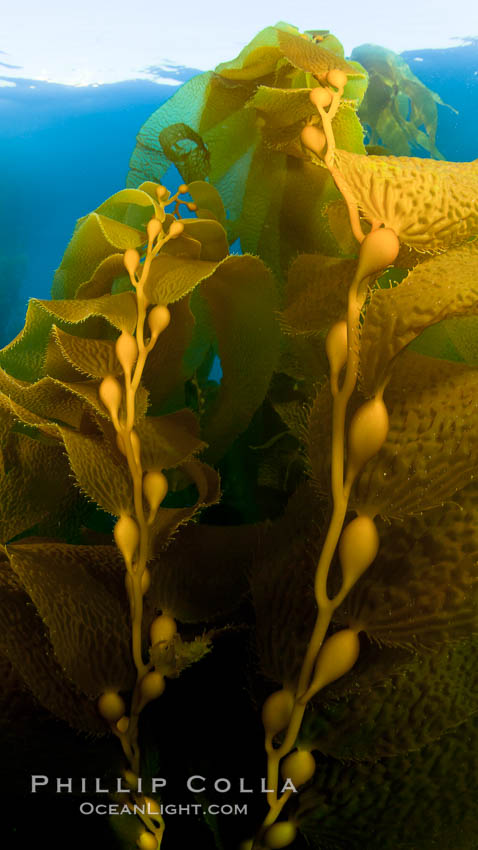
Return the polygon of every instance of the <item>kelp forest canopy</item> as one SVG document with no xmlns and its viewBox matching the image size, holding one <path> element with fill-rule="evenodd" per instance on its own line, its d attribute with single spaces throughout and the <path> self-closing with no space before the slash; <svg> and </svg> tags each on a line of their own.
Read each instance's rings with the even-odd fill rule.
<svg viewBox="0 0 478 850">
<path fill-rule="evenodd" d="M 476 838 L 478 458 L 478 163 L 445 162 L 436 145 L 438 95 L 424 87 L 399 55 L 365 44 L 346 59 L 339 40 L 323 29 L 302 33 L 287 24 L 265 28 L 234 59 L 188 81 L 139 129 L 126 186 L 78 221 L 53 282 L 51 300 L 30 300 L 22 333 L 0 352 L 0 658 L 4 684 L 0 707 L 14 731 L 23 717 L 58 718 L 81 735 L 95 736 L 96 750 L 128 773 L 134 800 L 134 776 L 177 775 L 182 729 L 160 724 L 162 708 L 174 718 L 174 701 L 210 700 L 239 713 L 220 727 L 201 725 L 207 711 L 189 719 L 187 764 L 195 773 L 208 757 L 221 777 L 247 770 L 254 780 L 266 774 L 277 782 L 278 759 L 301 704 L 301 717 L 285 759 L 295 774 L 299 792 L 282 801 L 255 795 L 245 824 L 204 816 L 203 847 L 311 847 L 317 850 L 430 850 L 437 847 L 472 850 Z M 198 825 L 111 817 L 115 847 L 174 850 L 182 827 L 192 847 Z M 383 414 L 383 435 L 367 455 L 360 430 L 370 410 Z M 322 566 L 339 504 L 344 514 L 325 571 Z M 318 621 L 325 626 L 307 678 L 307 658 Z M 183 183 L 172 194 L 161 184 L 172 165 Z M 283 726 L 266 707 L 280 693 Z M 358 520 L 369 536 L 353 539 Z M 375 419 L 364 443 L 375 439 Z"/>
</svg>

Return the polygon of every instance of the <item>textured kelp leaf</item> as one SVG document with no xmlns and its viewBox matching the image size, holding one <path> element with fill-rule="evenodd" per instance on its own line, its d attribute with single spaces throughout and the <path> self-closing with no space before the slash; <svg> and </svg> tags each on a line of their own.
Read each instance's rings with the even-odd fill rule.
<svg viewBox="0 0 478 850">
<path fill-rule="evenodd" d="M 62 382 L 72 382 L 84 380 L 84 374 L 77 370 L 70 361 L 66 359 L 65 354 L 60 345 L 53 326 L 50 338 L 48 342 L 44 358 L 43 371 L 50 377 Z"/>
<path fill-rule="evenodd" d="M 311 406 L 317 392 L 317 386 L 323 383 L 327 376 L 329 369 L 329 365 L 326 355 L 323 335 L 288 334 L 283 336 L 281 348 L 281 354 L 277 370 L 293 378 L 298 390 Z"/>
<path fill-rule="evenodd" d="M 27 310 L 24 329 L 0 353 L 0 366 L 12 375 L 21 380 L 28 381 L 35 381 L 41 376 L 43 369 L 43 363 L 52 325 L 52 318 L 40 305 L 38 301 L 30 300 Z"/>
<path fill-rule="evenodd" d="M 200 439 L 199 430 L 199 422 L 192 411 L 186 409 L 171 414 L 158 417 L 147 416 L 138 424 L 136 429 L 141 441 L 141 461 L 144 469 L 165 469 L 176 466 L 181 462 L 191 459 L 193 455 L 204 449 L 207 445 Z"/>
<path fill-rule="evenodd" d="M 4 412 L 11 414 L 17 421 L 30 426 L 38 427 L 39 432 L 52 437 L 57 438 L 59 433 L 57 424 L 48 422 L 46 418 L 35 414 L 13 401 L 9 396 L 0 391 L 0 409 Z"/>
<path fill-rule="evenodd" d="M 253 80 L 272 73 L 281 57 L 278 39 L 278 29 L 274 27 L 267 27 L 256 35 L 241 51 L 237 58 L 229 62 L 222 63 L 216 67 L 216 72 L 226 79 L 237 80 Z"/>
<path fill-rule="evenodd" d="M 368 219 L 381 221 L 396 232 L 400 240 L 413 247 L 432 252 L 441 251 L 465 241 L 478 231 L 478 161 L 461 163 L 436 161 L 428 159 L 401 157 L 369 156 L 365 157 L 349 152 L 336 150 L 336 165 L 346 182 L 355 201 Z"/>
<path fill-rule="evenodd" d="M 94 271 L 91 277 L 79 286 L 76 291 L 75 297 L 79 299 L 92 298 L 97 298 L 110 293 L 115 278 L 120 277 L 125 274 L 124 259 L 124 253 L 118 253 L 110 255 L 100 262 Z"/>
<path fill-rule="evenodd" d="M 356 65 L 352 66 L 344 59 L 326 49 L 320 44 L 311 39 L 292 32 L 280 31 L 278 37 L 280 48 L 283 55 L 294 67 L 312 73 L 315 77 L 324 78 L 329 70 L 337 68 L 355 76 L 364 76 L 364 72 L 358 72 Z"/>
<path fill-rule="evenodd" d="M 128 689 L 134 681 L 133 666 L 130 657 L 130 638 L 127 613 L 119 602 L 92 573 L 91 567 L 95 557 L 95 547 L 84 547 L 44 542 L 19 544 L 8 547 L 11 565 L 34 603 L 47 627 L 56 657 L 69 678 L 85 693 L 94 698 L 107 689 Z"/>
<path fill-rule="evenodd" d="M 363 45 L 353 50 L 352 56 L 366 68 L 370 76 L 369 85 L 360 110 L 360 118 L 369 131 L 371 144 L 377 144 L 380 140 L 395 155 L 408 155 L 412 147 L 420 145 L 434 158 L 443 159 L 435 144 L 435 138 L 437 126 L 437 113 L 436 104 L 446 105 L 437 94 L 426 87 L 411 71 L 408 65 L 402 57 L 385 48 L 374 45 Z"/>
<path fill-rule="evenodd" d="M 331 470 L 331 442 L 333 402 L 328 379 L 318 388 L 310 406 L 307 421 L 307 434 L 305 447 L 308 467 L 313 485 L 317 492 L 327 496 L 330 492 Z"/>
<path fill-rule="evenodd" d="M 14 402 L 41 418 L 49 418 L 66 423 L 74 427 L 79 427 L 84 411 L 85 406 L 76 393 L 72 393 L 67 390 L 63 383 L 50 378 L 42 378 L 34 384 L 29 384 L 15 380 L 0 369 L 0 391 Z"/>
<path fill-rule="evenodd" d="M 281 324 L 288 333 L 312 334 L 328 330 L 333 323 L 346 316 L 348 291 L 357 265 L 351 260 L 341 260 L 316 254 L 312 255 L 300 255 L 291 265 L 285 290 L 285 307 L 281 314 Z"/>
<path fill-rule="evenodd" d="M 22 678 L 26 685 L 43 707 L 75 728 L 85 732 L 98 734 L 105 731 L 105 724 L 99 716 L 95 706 L 65 678 L 65 674 L 54 654 L 42 620 L 7 560 L 2 558 L 0 562 L 0 647 Z"/>
<path fill-rule="evenodd" d="M 227 236 L 223 226 L 217 221 L 209 219 L 186 219 L 182 220 L 185 235 L 200 242 L 201 246 L 201 260 L 217 262 L 224 259 L 228 255 L 229 251 Z"/>
<path fill-rule="evenodd" d="M 339 249 L 338 253 L 347 256 L 354 256 L 357 252 L 357 242 L 353 234 L 350 223 L 347 207 L 343 199 L 338 199 L 329 203 L 324 210 L 324 215 L 327 219 L 327 223 Z"/>
<path fill-rule="evenodd" d="M 200 281 L 212 274 L 217 266 L 217 262 L 171 256 L 160 254 L 152 263 L 151 270 L 145 288 L 145 293 L 151 302 L 159 304 L 169 304 L 182 298 L 193 290 Z"/>
<path fill-rule="evenodd" d="M 476 712 L 468 721 L 417 752 L 373 762 L 345 763 L 333 760 L 320 761 L 312 786 L 295 797 L 291 814 L 299 823 L 300 829 L 313 847 L 322 850 L 342 850 L 346 847 L 361 847 L 366 842 L 367 850 L 431 850 L 435 847 L 451 847 L 463 850 L 473 847 L 476 833 L 476 748 L 478 741 L 478 716 Z"/>
<path fill-rule="evenodd" d="M 321 528 L 324 521 L 323 507 L 308 483 L 304 483 L 292 496 L 283 515 L 263 530 L 260 537 L 260 548 L 254 560 L 254 568 L 249 575 L 256 621 L 256 637 L 261 671 L 269 678 L 276 682 L 296 684 L 307 645 L 311 635 L 316 615 L 316 606 L 313 594 L 313 579 L 322 541 Z"/>
<path fill-rule="evenodd" d="M 445 362 L 405 351 L 397 360 L 391 380 L 386 389 L 384 397 L 390 417 L 390 430 L 384 446 L 379 453 L 367 463 L 358 481 L 353 498 L 353 504 L 367 505 L 367 510 L 389 516 L 400 516 L 416 513 L 441 503 L 470 482 L 477 473 L 478 461 L 477 415 L 476 395 L 478 384 L 478 371 L 463 364 Z"/>
<path fill-rule="evenodd" d="M 189 295 L 181 300 L 170 305 L 171 321 L 169 325 L 159 338 L 149 355 L 143 373 L 142 380 L 149 393 L 149 400 L 152 413 L 156 414 L 162 411 L 164 404 L 172 398 L 175 408 L 183 407 L 185 403 L 184 392 L 184 381 L 190 377 L 190 371 L 184 363 L 184 355 L 191 341 L 194 327 L 194 319 L 189 307 Z"/>
<path fill-rule="evenodd" d="M 108 340 L 94 339 L 85 339 L 69 334 L 54 326 L 54 335 L 66 360 L 82 373 L 91 377 L 102 378 L 108 374 L 119 375 L 123 369 L 116 356 L 114 343 Z"/>
<path fill-rule="evenodd" d="M 442 320 L 454 317 L 478 315 L 478 240 L 450 250 L 445 254 L 430 258 L 416 267 L 399 286 L 385 290 L 375 290 L 366 312 L 361 338 L 361 353 L 360 358 L 363 388 L 367 394 L 373 394 L 388 372 L 391 362 L 397 354 L 426 328 Z"/>
<path fill-rule="evenodd" d="M 167 550 L 148 564 L 153 579 L 145 603 L 152 613 L 156 610 L 168 610 L 178 619 L 183 622 L 209 621 L 220 615 L 226 614 L 238 607 L 248 588 L 246 572 L 258 542 L 260 531 L 259 526 L 246 526 L 224 527 L 192 524 L 181 528 Z"/>
<path fill-rule="evenodd" d="M 188 184 L 188 191 L 198 208 L 197 212 L 198 218 L 209 218 L 209 215 L 205 216 L 205 211 L 214 216 L 221 225 L 226 226 L 226 216 L 223 203 L 220 194 L 211 184 L 204 181 L 193 181 Z"/>
<path fill-rule="evenodd" d="M 208 72 L 194 77 L 186 83 L 159 109 L 152 114 L 142 127 L 137 137 L 137 144 L 130 161 L 130 169 L 127 181 L 127 186 L 138 186 L 144 181 L 150 181 L 157 182 L 169 167 L 170 161 L 159 140 L 159 134 L 170 125 L 187 120 L 188 125 L 194 130 L 198 131 L 201 112 L 207 95 L 212 73 Z"/>
<path fill-rule="evenodd" d="M 404 527 L 396 523 L 382 530 L 379 553 L 372 567 L 351 592 L 343 607 L 348 621 L 359 622 L 369 637 L 385 645 L 438 647 L 451 640 L 457 641 L 478 632 L 478 577 L 475 572 L 478 555 L 478 538 L 476 526 L 477 506 L 477 488 L 463 490 L 463 508 L 461 503 L 462 493 L 457 496 L 458 502 L 446 506 L 446 510 L 428 512 Z"/>
<path fill-rule="evenodd" d="M 274 312 L 277 306 L 277 297 L 272 276 L 261 261 L 251 256 L 230 256 L 217 269 L 201 288 L 201 294 L 205 301 L 217 339 L 219 356 L 223 373 L 219 392 L 216 400 L 207 412 L 203 425 L 204 439 L 209 443 L 211 455 L 218 459 L 235 437 L 245 429 L 255 411 L 263 400 L 279 356 L 279 331 Z"/>
<path fill-rule="evenodd" d="M 111 196 L 96 209 L 96 213 L 100 215 L 121 223 L 125 224 L 136 229 L 145 229 L 147 223 L 151 217 L 161 214 L 162 209 L 155 196 L 140 189 L 135 189 L 128 188 L 119 191 Z"/>
<path fill-rule="evenodd" d="M 190 126 L 181 121 L 168 126 L 159 133 L 159 141 L 167 157 L 171 161 L 187 183 L 194 179 L 205 179 L 210 173 L 210 157 L 208 149 L 201 135 Z"/>
<path fill-rule="evenodd" d="M 183 462 L 179 468 L 184 474 L 187 480 L 195 485 L 197 492 L 197 498 L 194 504 L 181 508 L 159 508 L 155 521 L 151 525 L 153 535 L 156 539 L 155 544 L 155 549 L 158 553 L 181 525 L 189 521 L 198 511 L 219 501 L 220 495 L 220 479 L 218 473 L 211 467 L 196 460 Z"/>
<path fill-rule="evenodd" d="M 41 302 L 31 298 L 28 305 L 24 328 L 17 337 L 0 352 L 0 365 L 11 375 L 21 380 L 34 382 L 45 374 L 45 362 L 53 324 L 57 324 L 64 331 L 72 330 L 68 323 L 77 319 L 66 310 L 65 321 L 58 315 L 53 314 L 56 305 L 72 304 L 76 302 Z M 83 338 L 94 337 L 114 338 L 115 334 L 112 325 L 119 321 L 122 309 L 127 313 L 131 303 L 122 295 L 118 303 L 118 296 L 106 296 L 106 300 L 99 299 L 99 304 L 90 305 L 90 313 L 86 310 L 75 327 L 75 334 Z M 112 318 L 102 316 L 108 312 L 107 298 L 113 297 L 110 307 Z M 53 306 L 51 311 L 48 305 Z"/>
<path fill-rule="evenodd" d="M 74 324 L 83 322 L 90 317 L 102 316 L 114 327 L 120 330 L 128 330 L 131 334 L 135 330 L 137 319 L 136 299 L 134 294 L 129 292 L 120 293 L 82 300 L 61 300 L 39 301 L 38 304 L 55 318 L 61 319 L 68 323 Z"/>
<path fill-rule="evenodd" d="M 130 514 L 133 512 L 133 497 L 132 484 L 125 458 L 118 450 L 114 441 L 105 434 L 100 438 L 74 432 L 68 429 L 62 428 L 61 432 L 70 464 L 78 485 L 83 492 L 103 509 L 109 513 L 117 516 L 123 512 Z"/>
<path fill-rule="evenodd" d="M 59 446 L 51 446 L 22 434 L 16 434 L 9 446 L 8 457 L 5 474 L 0 477 L 0 541 L 4 543 L 30 528 L 55 508 L 59 500 L 64 498 L 71 485 L 68 474 L 68 468 L 64 454 Z"/>
<path fill-rule="evenodd" d="M 354 671 L 356 686 L 354 693 L 342 700 L 331 699 L 327 692 L 307 714 L 301 732 L 301 740 L 321 752 L 334 758 L 370 761 L 416 750 L 440 738 L 447 730 L 457 726 L 476 712 L 478 689 L 477 663 L 478 641 L 476 637 L 451 646 L 437 647 L 437 651 L 410 655 L 408 662 L 391 668 L 387 677 L 371 687 L 365 682 L 361 687 L 360 672 Z"/>
<path fill-rule="evenodd" d="M 261 85 L 256 90 L 253 96 L 247 103 L 247 108 L 253 108 L 272 126 L 278 127 L 288 126 L 299 121 L 303 121 L 317 115 L 317 111 L 313 105 L 309 96 L 311 89 L 282 89 Z"/>
<path fill-rule="evenodd" d="M 90 280 L 97 270 L 99 265 L 110 255 L 132 248 L 137 248 L 145 242 L 145 232 L 94 212 L 78 222 L 72 238 L 66 250 L 61 263 L 55 275 L 52 287 L 52 297 L 56 299 L 65 299 L 74 298 L 79 286 Z M 152 200 L 147 195 L 148 201 L 152 206 Z"/>
<path fill-rule="evenodd" d="M 452 319 L 443 323 L 446 334 L 451 341 L 455 349 L 463 360 L 469 365 L 474 366 L 478 366 L 478 318 L 474 317 L 466 317 L 458 319 Z"/>
<path fill-rule="evenodd" d="M 17 381 L 0 370 L 0 393 L 38 417 L 60 423 L 65 423 L 76 429 L 80 428 L 85 414 L 93 410 L 104 416 L 108 415 L 106 409 L 100 402 L 98 392 L 100 381 L 76 381 L 69 383 L 48 377 L 41 379 L 32 385 Z M 140 418 L 145 415 L 148 401 L 147 393 L 141 385 L 136 392 L 136 419 Z M 34 421 L 24 420 L 31 424 L 41 424 L 38 419 Z M 21 411 L 18 411 L 20 420 L 22 418 Z"/>
</svg>

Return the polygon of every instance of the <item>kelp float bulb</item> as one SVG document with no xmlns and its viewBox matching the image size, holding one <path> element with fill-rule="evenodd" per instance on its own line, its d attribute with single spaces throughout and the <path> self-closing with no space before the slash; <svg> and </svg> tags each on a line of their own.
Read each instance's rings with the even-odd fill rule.
<svg viewBox="0 0 478 850">
<path fill-rule="evenodd" d="M 268 696 L 263 705 L 262 712 L 262 719 L 264 728 L 267 735 L 272 737 L 282 731 L 288 726 L 294 706 L 294 698 L 292 692 L 286 689 L 282 689 L 273 693 Z"/>
<path fill-rule="evenodd" d="M 158 304 L 148 313 L 148 323 L 151 334 L 151 339 L 156 340 L 161 333 L 166 330 L 171 320 L 171 314 L 165 304 Z"/>
<path fill-rule="evenodd" d="M 130 248 L 125 251 L 123 259 L 124 264 L 127 271 L 130 277 L 134 277 L 135 274 L 140 263 L 140 256 L 138 251 L 134 248 Z"/>
<path fill-rule="evenodd" d="M 147 227 L 148 241 L 153 242 L 161 232 L 162 228 L 161 222 L 157 218 L 153 218 L 148 221 Z"/>
<path fill-rule="evenodd" d="M 344 529 L 341 536 L 338 549 L 343 579 L 341 591 L 348 591 L 363 573 L 373 562 L 379 549 L 379 536 L 374 521 L 369 516 L 361 515 L 353 519 Z"/>
<path fill-rule="evenodd" d="M 315 760 L 312 754 L 307 750 L 299 750 L 288 755 L 281 764 L 281 774 L 284 780 L 290 779 L 295 788 L 297 788 L 309 781 L 314 775 L 316 768 Z"/>
<path fill-rule="evenodd" d="M 107 375 L 101 382 L 98 389 L 99 397 L 101 401 L 108 411 L 115 425 L 118 421 L 118 414 L 122 399 L 122 389 L 118 380 L 112 375 Z"/>
<path fill-rule="evenodd" d="M 169 194 L 169 193 L 166 187 L 160 184 L 156 187 L 156 193 L 157 197 L 160 202 L 167 198 Z"/>
<path fill-rule="evenodd" d="M 164 691 L 166 685 L 164 676 L 159 671 L 151 671 L 145 675 L 140 684 L 140 693 L 141 707 L 142 707 L 151 701 L 160 697 Z"/>
<path fill-rule="evenodd" d="M 348 355 L 348 337 L 347 322 L 343 320 L 334 324 L 329 331 L 326 338 L 325 347 L 330 366 L 331 380 L 336 381 L 342 368 L 346 364 Z"/>
<path fill-rule="evenodd" d="M 297 827 L 292 821 L 281 821 L 274 824 L 268 828 L 264 836 L 265 846 L 271 850 L 279 850 L 288 846 L 295 840 L 297 833 Z"/>
<path fill-rule="evenodd" d="M 343 71 L 339 69 L 333 69 L 328 72 L 326 77 L 328 84 L 339 90 L 343 90 L 347 83 L 347 74 Z"/>
<path fill-rule="evenodd" d="M 166 614 L 162 614 L 155 618 L 150 628 L 150 634 L 151 646 L 154 646 L 159 643 L 172 640 L 177 631 L 177 626 L 174 618 Z"/>
<path fill-rule="evenodd" d="M 184 226 L 182 222 L 176 220 L 172 222 L 169 228 L 168 235 L 171 238 L 177 238 L 182 234 L 184 230 Z"/>
<path fill-rule="evenodd" d="M 168 489 L 168 481 L 164 473 L 158 470 L 150 470 L 145 475 L 143 479 L 143 493 L 148 503 L 150 511 L 150 518 L 155 516 L 158 508 L 166 496 Z"/>
<path fill-rule="evenodd" d="M 315 125 L 306 125 L 301 132 L 301 140 L 303 145 L 322 159 L 324 150 L 326 146 L 326 137 L 324 132 Z"/>
<path fill-rule="evenodd" d="M 332 94 L 330 89 L 319 86 L 310 90 L 309 97 L 311 102 L 317 109 L 321 108 L 323 109 L 329 106 L 332 100 Z"/>
<path fill-rule="evenodd" d="M 138 356 L 138 348 L 136 340 L 132 334 L 125 330 L 124 329 L 116 341 L 115 346 L 116 355 L 125 373 L 130 375 Z"/>
<path fill-rule="evenodd" d="M 381 227 L 367 234 L 362 241 L 360 246 L 359 261 L 357 273 L 357 277 L 361 280 L 371 275 L 375 275 L 394 263 L 400 248 L 400 243 L 397 235 L 393 229 Z"/>
<path fill-rule="evenodd" d="M 189 190 L 187 184 L 181 184 L 178 189 L 178 194 L 184 194 L 188 193 Z"/>
<path fill-rule="evenodd" d="M 125 734 L 128 731 L 130 720 L 126 715 L 124 715 L 117 721 L 116 726 L 117 731 L 121 734 Z"/>
<path fill-rule="evenodd" d="M 122 514 L 119 518 L 114 528 L 114 535 L 115 541 L 124 558 L 126 564 L 130 565 L 132 561 L 139 544 L 140 538 L 140 533 L 139 528 L 135 520 L 130 516 L 126 514 Z"/>
<path fill-rule="evenodd" d="M 360 650 L 360 644 L 358 633 L 353 629 L 348 628 L 338 631 L 325 641 L 317 658 L 312 684 L 310 690 L 315 693 L 344 675 L 353 667 L 357 660 Z"/>
<path fill-rule="evenodd" d="M 348 458 L 347 477 L 354 477 L 357 473 L 382 447 L 387 437 L 389 426 L 389 419 L 386 406 L 381 397 L 375 397 L 362 405 L 355 413 L 350 424 L 348 438 Z"/>
<path fill-rule="evenodd" d="M 104 719 L 111 723 L 115 723 L 121 719 L 125 714 L 125 703 L 121 696 L 116 691 L 106 691 L 98 700 L 97 707 L 100 714 Z"/>
<path fill-rule="evenodd" d="M 157 838 L 150 832 L 144 831 L 139 837 L 137 841 L 137 846 L 142 850 L 157 850 L 158 844 Z"/>
</svg>

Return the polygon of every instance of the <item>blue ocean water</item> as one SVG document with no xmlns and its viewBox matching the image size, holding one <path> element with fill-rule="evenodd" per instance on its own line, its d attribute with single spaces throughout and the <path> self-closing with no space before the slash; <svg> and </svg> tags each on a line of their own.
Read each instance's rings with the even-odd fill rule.
<svg viewBox="0 0 478 850">
<path fill-rule="evenodd" d="M 28 297 L 48 298 L 54 271 L 59 265 L 77 219 L 91 211 L 113 193 L 124 187 L 129 161 L 139 129 L 152 112 L 176 91 L 176 87 L 141 81 L 131 81 L 110 85 L 81 88 L 10 78 L 15 85 L 0 86 L 0 154 L 2 165 L 0 173 L 0 308 L 3 318 L 0 328 L 0 345 L 6 344 L 22 328 Z M 478 42 L 444 50 L 415 51 L 402 54 L 415 74 L 459 112 L 439 106 L 437 145 L 447 159 L 464 161 L 478 158 Z M 183 82 L 195 73 L 190 69 L 179 69 L 177 76 Z"/>
</svg>

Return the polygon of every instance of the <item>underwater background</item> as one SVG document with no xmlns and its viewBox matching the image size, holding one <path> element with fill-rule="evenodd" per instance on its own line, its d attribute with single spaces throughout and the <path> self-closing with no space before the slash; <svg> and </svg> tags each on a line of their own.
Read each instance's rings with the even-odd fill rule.
<svg viewBox="0 0 478 850">
<path fill-rule="evenodd" d="M 178 86 L 200 72 L 186 67 L 178 67 L 170 72 L 173 84 L 169 86 L 141 80 L 98 86 L 77 87 L 0 76 L 0 155 L 2 166 L 0 177 L 0 305 L 3 320 L 0 329 L 0 346 L 8 342 L 22 329 L 28 297 L 49 298 L 54 271 L 59 265 L 77 219 L 95 209 L 102 201 L 124 186 L 136 135 L 150 114 L 176 92 Z M 472 40 L 467 44 L 451 48 L 407 51 L 401 54 L 416 76 L 454 110 L 438 105 L 437 146 L 447 161 L 469 161 L 478 157 L 478 41 Z M 172 175 L 164 182 L 171 190 L 177 183 L 177 175 Z"/>
</svg>

